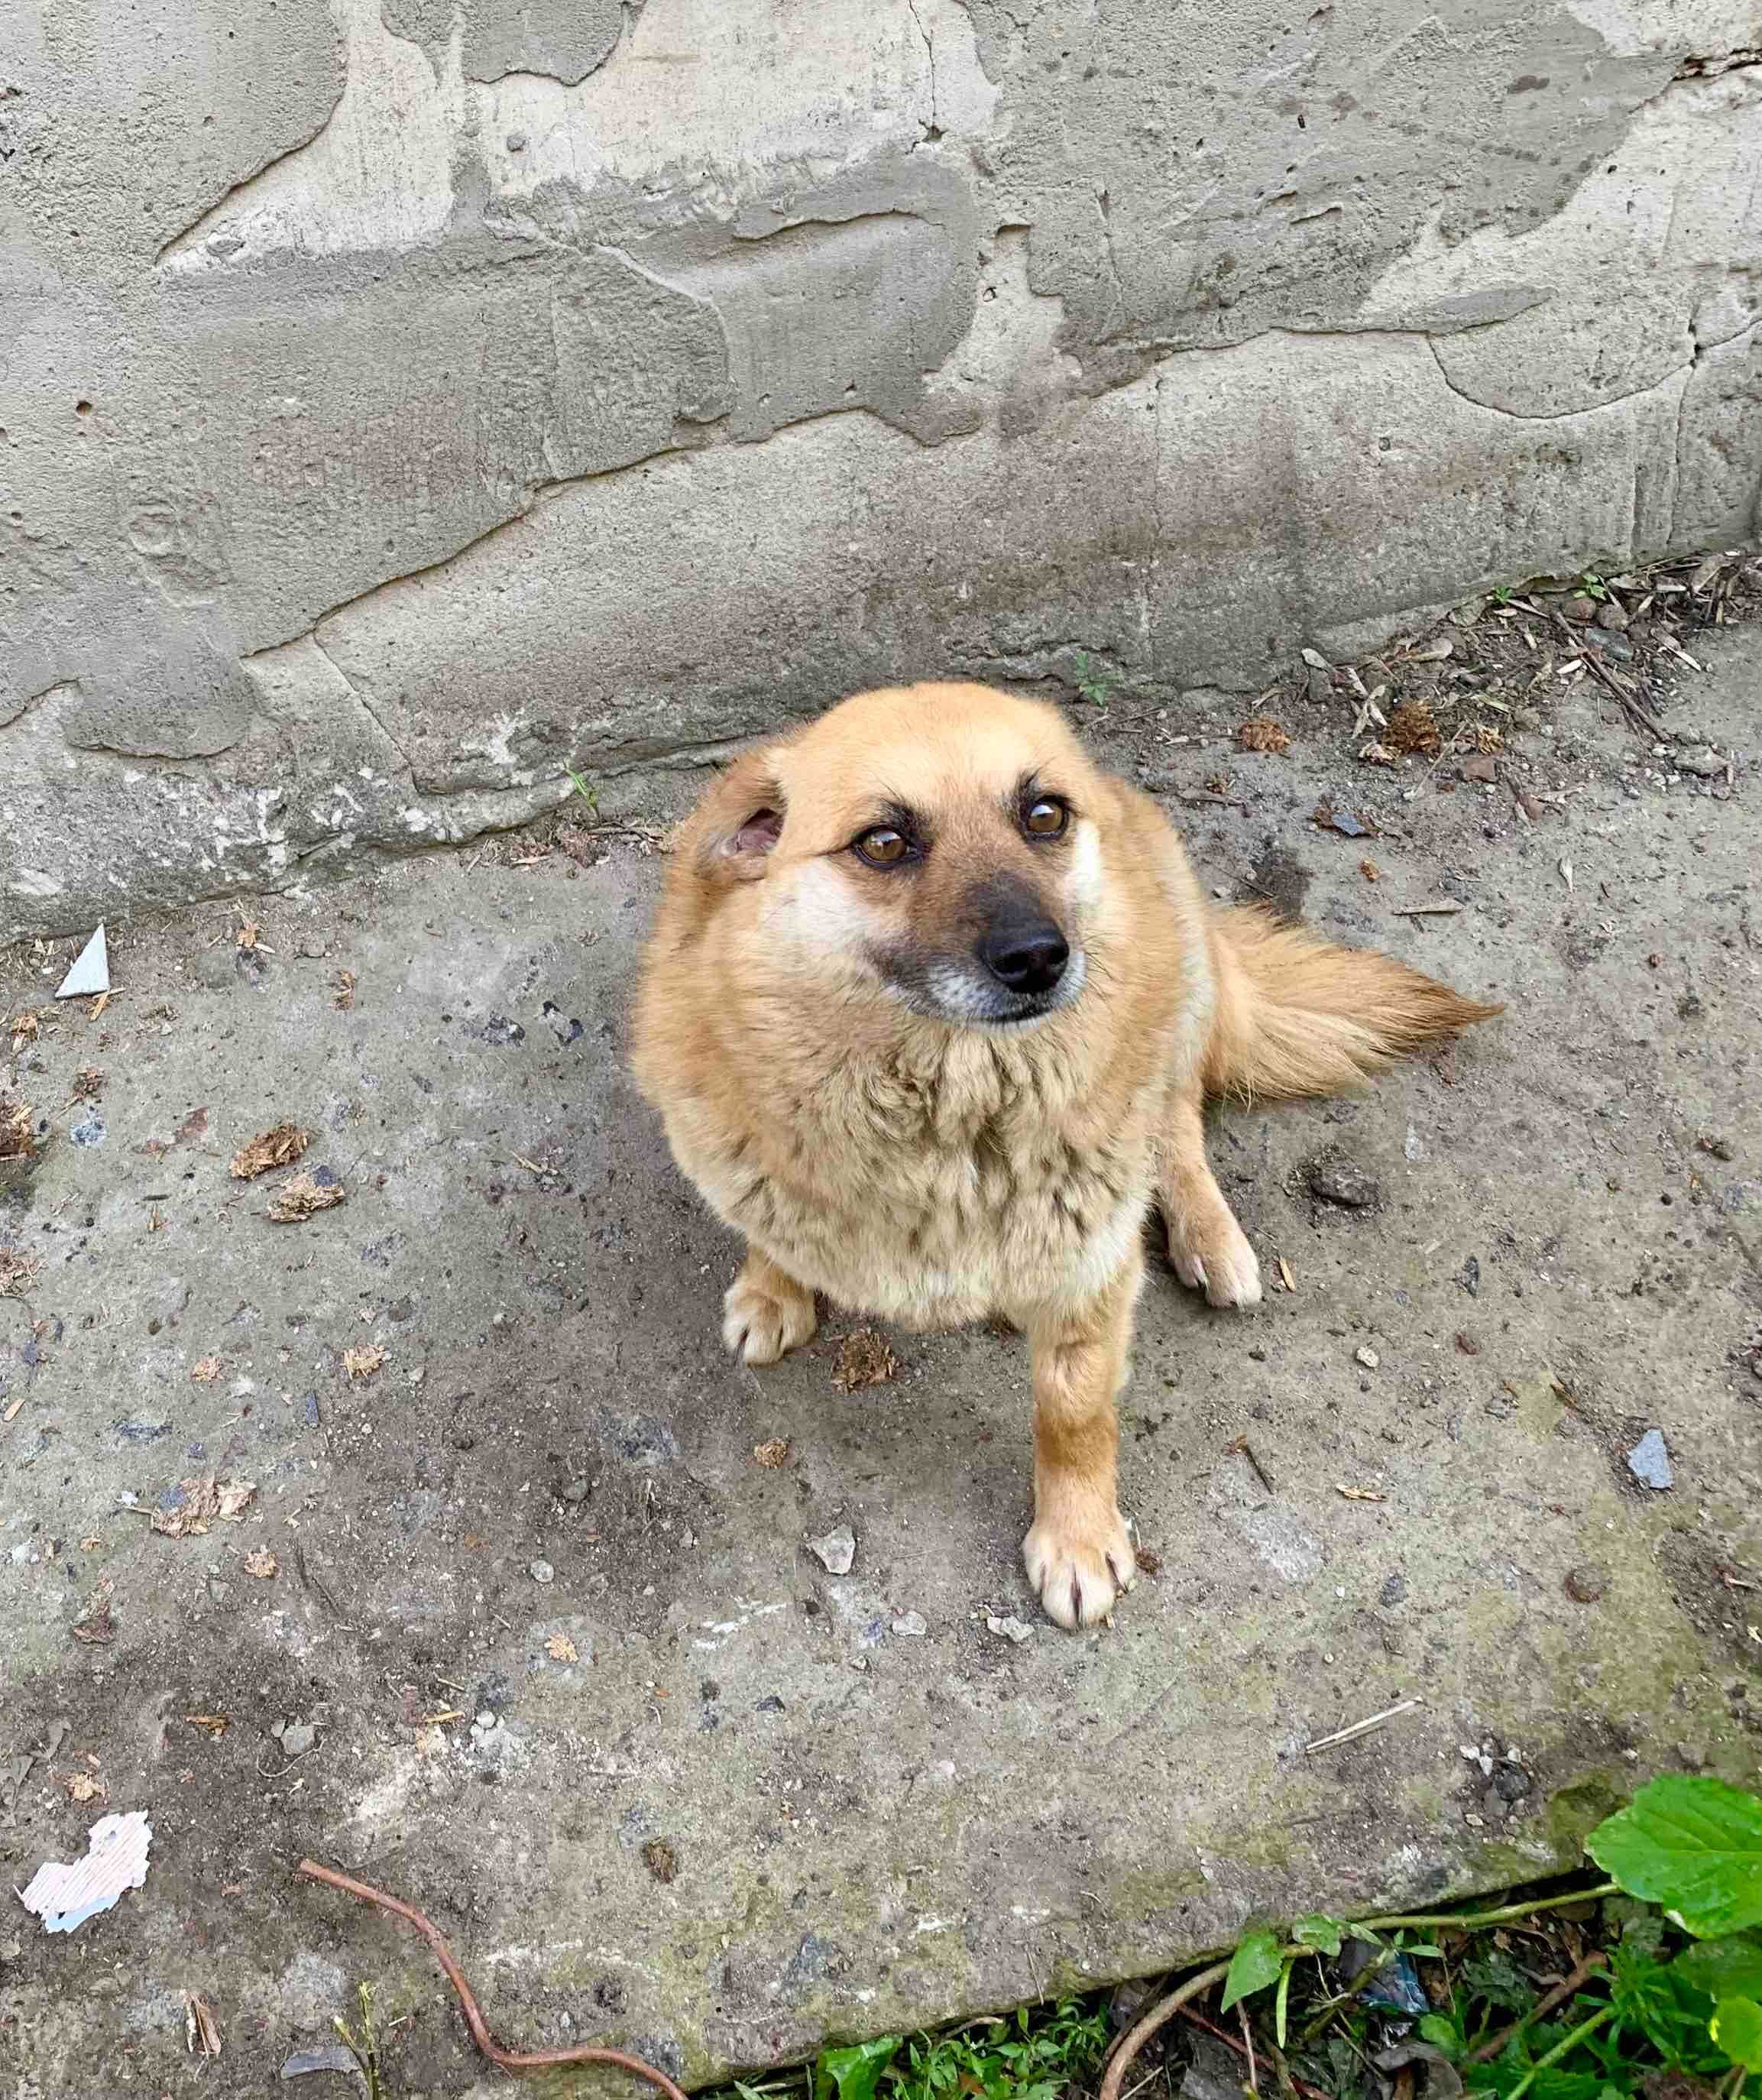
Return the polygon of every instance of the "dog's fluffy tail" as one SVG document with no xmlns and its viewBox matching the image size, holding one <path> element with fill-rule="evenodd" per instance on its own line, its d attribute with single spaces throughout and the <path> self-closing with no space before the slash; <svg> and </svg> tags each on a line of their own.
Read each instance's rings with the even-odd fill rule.
<svg viewBox="0 0 1762 2100">
<path fill-rule="evenodd" d="M 1203 1078 L 1207 1092 L 1249 1101 L 1322 1096 L 1349 1090 L 1401 1055 L 1503 1012 L 1503 1007 L 1469 1000 L 1384 954 L 1334 945 L 1255 906 L 1217 910 L 1210 922 L 1218 1001 Z"/>
</svg>

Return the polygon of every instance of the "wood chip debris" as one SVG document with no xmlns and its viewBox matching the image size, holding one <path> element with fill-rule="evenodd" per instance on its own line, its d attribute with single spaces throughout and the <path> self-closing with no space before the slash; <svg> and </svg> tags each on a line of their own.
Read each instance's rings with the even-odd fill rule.
<svg viewBox="0 0 1762 2100">
<path fill-rule="evenodd" d="M 1287 1260 L 1281 1255 L 1277 1261 L 1277 1266 L 1283 1288 L 1287 1293 L 1294 1293 L 1296 1287 L 1293 1275 Z"/>
<path fill-rule="evenodd" d="M 898 1374 L 899 1359 L 879 1332 L 869 1327 L 856 1330 L 845 1338 L 832 1373 L 832 1381 L 836 1389 L 845 1392 L 889 1382 Z"/>
<path fill-rule="evenodd" d="M 218 2058 L 222 2052 L 218 2026 L 212 2009 L 198 1993 L 185 1992 L 187 2054 L 206 2059 Z"/>
<path fill-rule="evenodd" d="M 791 1445 L 787 1438 L 775 1438 L 754 1446 L 751 1455 L 755 1462 L 762 1468 L 776 1469 L 782 1467 L 789 1458 Z"/>
<path fill-rule="evenodd" d="M 291 1123 L 281 1124 L 259 1134 L 235 1154 L 230 1163 L 230 1174 L 233 1179 L 252 1180 L 276 1167 L 293 1163 L 303 1155 L 311 1141 L 311 1133 Z"/>
<path fill-rule="evenodd" d="M 1241 747 L 1251 752 L 1283 754 L 1290 749 L 1291 738 L 1281 724 L 1270 717 L 1258 716 L 1244 721 L 1238 729 L 1237 738 Z"/>
<path fill-rule="evenodd" d="M 572 1639 L 559 1630 L 551 1635 L 545 1643 L 546 1653 L 553 1660 L 562 1664 L 573 1664 L 579 1661 L 579 1651 Z"/>
<path fill-rule="evenodd" d="M 267 1215 L 271 1221 L 284 1224 L 303 1222 L 315 1214 L 342 1202 L 347 1193 L 343 1183 L 334 1178 L 320 1183 L 309 1170 L 292 1176 L 275 1190 Z"/>
<path fill-rule="evenodd" d="M 356 982 L 355 973 L 345 968 L 337 970 L 332 979 L 333 1007 L 339 1011 L 349 1011 L 354 1008 Z"/>
<path fill-rule="evenodd" d="M 64 1784 L 69 1799 L 76 1803 L 85 1804 L 95 1801 L 107 1804 L 109 1798 L 108 1788 L 101 1780 L 87 1772 L 75 1772 L 68 1776 Z"/>
<path fill-rule="evenodd" d="M 30 1105 L 20 1099 L 0 1093 L 0 1159 L 29 1158 L 36 1151 Z"/>
<path fill-rule="evenodd" d="M 271 1579 L 277 1573 L 279 1563 L 274 1552 L 266 1548 L 257 1548 L 244 1555 L 241 1564 L 243 1573 L 259 1579 Z"/>
<path fill-rule="evenodd" d="M 222 1370 L 222 1361 L 217 1357 L 209 1357 L 199 1361 L 192 1367 L 190 1376 L 192 1382 L 212 1383 L 218 1378 Z"/>
<path fill-rule="evenodd" d="M 38 1268 L 38 1259 L 21 1250 L 0 1246 L 0 1299 L 10 1296 L 22 1298 Z"/>
<path fill-rule="evenodd" d="M 1337 1493 L 1347 1500 L 1363 1502 L 1381 1503 L 1387 1500 L 1386 1494 L 1381 1492 L 1343 1484 L 1337 1484 Z"/>
<path fill-rule="evenodd" d="M 1390 712 L 1383 741 L 1398 752 L 1434 757 L 1442 751 L 1442 735 L 1431 707 L 1422 699 L 1412 699 L 1402 701 Z"/>
<path fill-rule="evenodd" d="M 185 1724 L 201 1729 L 207 1732 L 217 1741 L 222 1738 L 231 1725 L 231 1717 L 224 1714 L 187 1714 L 180 1717 Z"/>
<path fill-rule="evenodd" d="M 1313 1740 L 1304 1745 L 1305 1754 L 1310 1754 L 1351 1740 L 1370 1732 L 1402 1714 L 1422 1706 L 1424 1701 L 1416 1696 L 1405 1699 L 1360 1721 L 1324 1736 Z"/>
<path fill-rule="evenodd" d="M 369 1378 L 377 1374 L 385 1361 L 386 1349 L 382 1343 L 372 1343 L 351 1346 L 342 1352 L 342 1363 L 347 1376 L 351 1379 Z"/>
<path fill-rule="evenodd" d="M 213 1476 L 188 1478 L 179 1483 L 180 1498 L 175 1507 L 155 1509 L 151 1518 L 151 1530 L 171 1538 L 206 1535 L 213 1521 L 240 1522 L 258 1493 L 257 1483 L 242 1480 L 219 1481 Z"/>
</svg>

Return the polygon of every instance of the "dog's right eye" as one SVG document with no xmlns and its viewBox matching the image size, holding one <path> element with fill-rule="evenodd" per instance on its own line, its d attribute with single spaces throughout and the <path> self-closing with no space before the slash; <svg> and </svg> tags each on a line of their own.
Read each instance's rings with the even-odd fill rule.
<svg viewBox="0 0 1762 2100">
<path fill-rule="evenodd" d="M 873 867 L 896 867 L 908 857 L 910 849 L 909 841 L 902 832 L 892 827 L 879 827 L 864 834 L 855 841 L 854 849 L 859 857 Z"/>
</svg>

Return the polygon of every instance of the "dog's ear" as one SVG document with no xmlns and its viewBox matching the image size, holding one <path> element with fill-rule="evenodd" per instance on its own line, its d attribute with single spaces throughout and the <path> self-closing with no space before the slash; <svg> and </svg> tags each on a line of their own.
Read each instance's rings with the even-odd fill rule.
<svg viewBox="0 0 1762 2100">
<path fill-rule="evenodd" d="M 765 874 L 767 861 L 781 836 L 786 811 L 782 791 L 776 774 L 774 752 L 766 748 L 743 753 L 705 798 L 693 817 L 688 849 L 699 876 L 713 881 L 752 880 Z"/>
</svg>

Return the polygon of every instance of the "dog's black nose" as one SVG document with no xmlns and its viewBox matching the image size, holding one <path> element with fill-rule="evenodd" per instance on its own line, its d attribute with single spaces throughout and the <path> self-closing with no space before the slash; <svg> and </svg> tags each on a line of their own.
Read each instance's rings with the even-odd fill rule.
<svg viewBox="0 0 1762 2100">
<path fill-rule="evenodd" d="M 978 955 L 994 977 L 1011 991 L 1026 995 L 1043 995 L 1059 982 L 1068 961 L 1069 946 L 1057 926 L 1047 919 L 1015 920 L 989 929 L 978 944 Z"/>
</svg>

